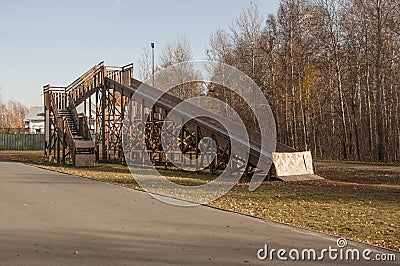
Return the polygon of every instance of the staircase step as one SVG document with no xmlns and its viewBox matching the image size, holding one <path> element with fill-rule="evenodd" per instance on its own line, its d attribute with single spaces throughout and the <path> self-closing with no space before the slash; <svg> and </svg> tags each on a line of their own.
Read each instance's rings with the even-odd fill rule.
<svg viewBox="0 0 400 266">
<path fill-rule="evenodd" d="M 74 140 L 79 142 L 82 143 L 82 141 L 86 141 L 85 137 L 79 135 L 79 131 L 74 118 L 70 110 L 66 109 L 59 111 L 60 116 L 64 117 L 65 118 L 70 131 Z M 91 148 L 87 150 L 83 149 L 82 149 L 78 152 L 87 153 L 93 153 L 92 148 Z"/>
</svg>

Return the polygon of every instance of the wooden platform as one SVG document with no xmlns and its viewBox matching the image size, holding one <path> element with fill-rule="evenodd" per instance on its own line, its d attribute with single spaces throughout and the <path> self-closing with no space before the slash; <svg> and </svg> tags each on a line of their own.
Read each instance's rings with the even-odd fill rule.
<svg viewBox="0 0 400 266">
<path fill-rule="evenodd" d="M 320 180 L 325 179 L 315 174 L 311 174 L 313 175 L 299 175 L 281 176 L 280 176 L 276 178 L 282 181 L 288 182 L 297 181 L 309 181 Z"/>
</svg>

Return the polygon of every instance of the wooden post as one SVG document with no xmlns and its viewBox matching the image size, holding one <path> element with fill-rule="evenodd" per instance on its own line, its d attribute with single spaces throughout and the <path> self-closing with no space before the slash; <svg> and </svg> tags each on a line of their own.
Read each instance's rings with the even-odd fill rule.
<svg viewBox="0 0 400 266">
<path fill-rule="evenodd" d="M 104 78 L 105 78 L 105 69 L 103 69 L 102 76 L 102 84 L 101 86 L 102 90 L 101 107 L 102 113 L 101 111 L 102 119 L 101 131 L 102 137 L 102 159 L 104 162 L 107 161 L 107 157 L 106 140 L 106 124 L 105 126 L 106 120 L 106 88 L 107 90 L 106 86 Z"/>
<path fill-rule="evenodd" d="M 62 164 L 65 164 L 66 159 L 65 156 L 66 143 L 65 136 L 65 117 L 63 117 L 61 132 L 62 130 Z"/>
<path fill-rule="evenodd" d="M 196 161 L 196 169 L 199 169 L 200 166 L 199 165 L 198 158 L 199 160 L 199 146 L 198 148 L 199 142 L 199 138 L 200 130 L 199 126 L 196 126 L 196 138 L 195 145 Z"/>
</svg>

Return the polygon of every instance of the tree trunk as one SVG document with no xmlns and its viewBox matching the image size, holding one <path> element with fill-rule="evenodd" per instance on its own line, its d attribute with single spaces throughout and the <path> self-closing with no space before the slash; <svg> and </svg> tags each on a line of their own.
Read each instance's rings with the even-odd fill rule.
<svg viewBox="0 0 400 266">
<path fill-rule="evenodd" d="M 378 160 L 383 162 L 384 158 L 384 146 L 383 125 L 382 102 L 382 78 L 381 74 L 382 60 L 382 36 L 381 5 L 381 0 L 376 0 L 377 23 L 376 50 L 376 67 L 375 71 L 376 85 L 376 121 L 378 140 Z"/>
<path fill-rule="evenodd" d="M 348 157 L 347 153 L 348 137 L 346 121 L 346 118 L 344 104 L 344 100 L 342 84 L 341 72 L 338 58 L 337 51 L 335 51 L 335 68 L 337 79 L 338 92 L 340 108 L 340 113 L 343 130 L 343 139 L 342 143 L 343 149 L 343 158 L 346 160 Z"/>
</svg>

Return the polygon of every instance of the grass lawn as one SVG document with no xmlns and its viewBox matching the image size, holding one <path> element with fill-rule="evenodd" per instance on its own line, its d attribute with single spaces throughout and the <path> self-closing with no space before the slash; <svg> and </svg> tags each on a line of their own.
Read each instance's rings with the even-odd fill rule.
<svg viewBox="0 0 400 266">
<path fill-rule="evenodd" d="M 227 194 L 221 198 L 210 203 L 209 205 L 238 212 L 252 215 L 344 237 L 400 251 L 400 166 L 392 165 L 368 164 L 344 162 L 316 162 L 317 173 L 327 179 L 321 181 L 293 182 L 282 182 L 278 181 L 264 182 L 255 192 L 249 192 L 245 182 L 239 183 Z M 43 152 L 21 151 L 0 151 L 0 157 L 32 164 L 40 167 L 118 184 L 137 189 L 141 189 L 131 175 L 127 167 L 119 164 L 100 164 L 93 168 L 74 168 L 70 165 L 62 166 L 46 162 L 43 157 Z M 197 174 L 185 172 L 160 169 L 160 172 L 174 182 L 189 185 L 200 185 L 215 178 L 206 173 Z"/>
</svg>

